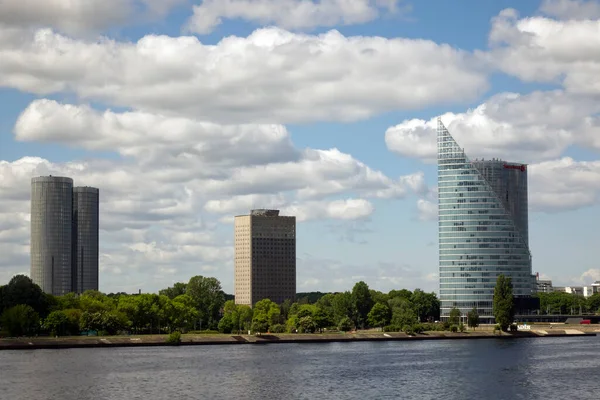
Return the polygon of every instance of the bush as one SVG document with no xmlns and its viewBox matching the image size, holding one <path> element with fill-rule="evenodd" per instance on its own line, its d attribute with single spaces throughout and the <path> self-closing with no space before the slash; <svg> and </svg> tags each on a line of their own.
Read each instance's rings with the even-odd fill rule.
<svg viewBox="0 0 600 400">
<path fill-rule="evenodd" d="M 338 324 L 338 330 L 345 332 L 352 330 L 353 326 L 353 324 L 350 318 L 348 317 L 343 317 Z"/>
<path fill-rule="evenodd" d="M 516 332 L 518 329 L 516 324 L 511 324 L 510 327 L 510 331 L 512 332 Z"/>
<path fill-rule="evenodd" d="M 181 333 L 178 331 L 174 331 L 167 337 L 166 342 L 169 344 L 175 345 L 179 345 L 181 342 Z"/>
<path fill-rule="evenodd" d="M 286 327 L 282 324 L 275 324 L 270 328 L 270 332 L 273 333 L 285 333 L 286 331 Z"/>
<path fill-rule="evenodd" d="M 415 331 L 413 327 L 414 326 L 409 325 L 405 325 L 402 329 L 403 332 L 410 336 L 415 335 Z"/>
<path fill-rule="evenodd" d="M 450 331 L 454 333 L 458 332 L 458 327 L 457 325 L 453 325 L 450 327 Z"/>
<path fill-rule="evenodd" d="M 399 332 L 402 330 L 401 327 L 400 327 L 396 325 L 387 325 L 389 326 L 385 326 L 383 329 L 384 332 Z"/>
<path fill-rule="evenodd" d="M 447 320 L 442 322 L 443 330 L 445 331 L 449 330 L 451 326 L 449 321 Z"/>
<path fill-rule="evenodd" d="M 417 324 L 413 325 L 413 331 L 416 333 L 421 333 L 425 331 L 426 330 L 424 324 Z"/>
<path fill-rule="evenodd" d="M 465 325 L 462 323 L 461 322 L 458 328 L 461 333 L 465 332 Z"/>
</svg>

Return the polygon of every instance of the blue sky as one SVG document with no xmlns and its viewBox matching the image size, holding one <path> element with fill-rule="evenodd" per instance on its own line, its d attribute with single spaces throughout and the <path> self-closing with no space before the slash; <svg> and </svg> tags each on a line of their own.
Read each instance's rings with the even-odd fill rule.
<svg viewBox="0 0 600 400">
<path fill-rule="evenodd" d="M 32 8 L 31 0 L 0 3 L 0 271 L 0 283 L 29 270 L 29 178 L 40 174 L 71 175 L 77 184 L 101 188 L 101 291 L 155 291 L 198 274 L 219 277 L 226 292 L 233 291 L 232 215 L 245 213 L 252 207 L 275 207 L 298 217 L 298 291 L 343 291 L 361 279 L 380 291 L 398 288 L 437 290 L 437 249 L 435 140 L 434 121 L 438 114 L 470 157 L 497 157 L 530 164 L 530 239 L 534 270 L 560 285 L 580 285 L 600 280 L 599 252 L 594 227 L 600 223 L 600 77 L 600 3 L 582 0 L 425 2 L 385 0 L 323 1 L 271 0 L 104 0 L 50 1 Z"/>
</svg>

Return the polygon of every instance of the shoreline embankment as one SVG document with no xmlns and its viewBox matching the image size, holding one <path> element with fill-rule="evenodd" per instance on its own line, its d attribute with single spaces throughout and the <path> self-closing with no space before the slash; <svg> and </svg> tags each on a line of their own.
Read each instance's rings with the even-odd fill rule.
<svg viewBox="0 0 600 400">
<path fill-rule="evenodd" d="M 581 331 L 574 329 L 553 329 L 549 330 L 537 330 L 497 334 L 489 331 L 471 331 L 463 333 L 439 332 L 428 332 L 410 336 L 403 333 L 387 333 L 379 332 L 357 333 L 295 334 L 270 334 L 254 335 L 216 334 L 212 335 L 198 334 L 186 334 L 181 336 L 181 342 L 177 344 L 166 343 L 168 335 L 153 335 L 66 337 L 5 338 L 0 340 L 0 350 L 66 349 L 75 348 L 104 348 L 129 347 L 174 346 L 221 345 L 250 344 L 261 345 L 283 343 L 317 343 L 395 341 L 426 340 L 523 339 L 529 338 L 562 337 L 596 337 L 599 331 Z"/>
</svg>

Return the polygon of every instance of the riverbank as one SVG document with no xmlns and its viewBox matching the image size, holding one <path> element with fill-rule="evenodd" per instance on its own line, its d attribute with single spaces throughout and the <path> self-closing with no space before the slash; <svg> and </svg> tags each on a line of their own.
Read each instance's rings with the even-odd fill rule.
<svg viewBox="0 0 600 400">
<path fill-rule="evenodd" d="M 403 333 L 384 333 L 380 332 L 352 333 L 300 334 L 229 335 L 225 334 L 203 335 L 186 334 L 181 337 L 181 346 L 198 345 L 253 344 L 298 343 L 319 343 L 375 341 L 430 340 L 499 339 L 512 339 L 554 337 L 595 337 L 597 332 L 585 332 L 574 329 L 560 329 L 554 328 L 550 330 L 534 330 L 527 332 L 520 332 L 496 334 L 490 331 L 472 331 L 463 333 L 441 332 L 425 332 L 421 334 L 410 336 Z M 47 349 L 117 347 L 158 346 L 173 346 L 166 343 L 167 335 L 133 335 L 129 336 L 113 336 L 99 337 L 93 336 L 52 338 L 48 337 L 24 338 L 10 338 L 0 339 L 0 350 Z"/>
</svg>

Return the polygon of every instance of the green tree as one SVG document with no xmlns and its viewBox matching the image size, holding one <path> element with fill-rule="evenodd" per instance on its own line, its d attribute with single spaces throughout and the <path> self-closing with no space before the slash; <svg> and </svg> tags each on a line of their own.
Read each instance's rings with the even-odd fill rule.
<svg viewBox="0 0 600 400">
<path fill-rule="evenodd" d="M 412 296 L 412 292 L 406 289 L 403 289 L 399 290 L 391 290 L 388 294 L 388 300 L 390 300 L 394 298 L 398 298 L 398 297 L 406 299 L 406 300 L 410 300 Z"/>
<path fill-rule="evenodd" d="M 27 305 L 34 309 L 39 315 L 46 316 L 48 313 L 48 299 L 53 296 L 46 296 L 38 285 L 34 284 L 30 278 L 24 275 L 16 275 L 11 279 L 7 285 L 3 287 L 2 296 L 2 311 L 18 305 Z"/>
<path fill-rule="evenodd" d="M 238 330 L 242 330 L 246 331 L 250 329 L 253 317 L 254 310 L 250 306 L 246 305 L 238 305 L 239 320 L 238 325 L 239 323 Z"/>
<path fill-rule="evenodd" d="M 225 301 L 220 282 L 215 278 L 209 278 L 201 276 L 196 276 L 191 278 L 187 285 L 186 294 L 190 295 L 194 302 L 199 313 L 199 319 L 204 323 L 204 327 L 215 329 L 219 321 L 219 313 Z"/>
<path fill-rule="evenodd" d="M 338 328 L 340 331 L 347 332 L 353 329 L 353 324 L 352 320 L 348 317 L 344 317 L 339 321 L 338 326 Z"/>
<path fill-rule="evenodd" d="M 514 301 L 512 283 L 511 278 L 500 274 L 497 279 L 494 291 L 493 302 L 493 311 L 496 323 L 499 324 L 502 330 L 505 332 L 513 321 L 514 317 Z"/>
<path fill-rule="evenodd" d="M 435 293 L 426 293 L 419 289 L 415 289 L 410 298 L 410 300 L 416 313 L 418 317 L 421 322 L 425 322 L 427 321 L 432 322 L 439 319 L 440 315 L 440 303 Z"/>
<path fill-rule="evenodd" d="M 384 303 L 376 303 L 372 308 L 368 315 L 368 321 L 371 326 L 378 327 L 382 328 L 390 323 L 391 317 L 391 311 L 388 305 Z"/>
<path fill-rule="evenodd" d="M 6 330 L 10 336 L 31 336 L 36 333 L 39 327 L 39 315 L 31 306 L 23 304 L 18 304 L 18 305 L 5 309 L 0 317 L 0 324 L 4 330 Z"/>
<path fill-rule="evenodd" d="M 588 298 L 587 301 L 587 309 L 591 312 L 596 313 L 600 312 L 600 293 L 596 293 Z"/>
<path fill-rule="evenodd" d="M 315 310 L 313 313 L 312 318 L 315 324 L 317 329 L 321 332 L 325 329 L 333 325 L 333 318 L 331 314 L 325 309 L 317 306 L 315 306 Z"/>
<path fill-rule="evenodd" d="M 404 327 L 412 327 L 418 323 L 418 319 L 416 313 L 412 307 L 412 303 L 404 297 L 396 297 L 389 300 L 388 303 L 392 311 L 392 315 L 391 324 L 392 325 L 400 329 L 404 329 Z"/>
<path fill-rule="evenodd" d="M 461 311 L 458 308 L 454 307 L 450 310 L 449 317 L 449 324 L 452 325 L 459 325 L 462 315 Z"/>
<path fill-rule="evenodd" d="M 56 336 L 66 336 L 68 327 L 69 320 L 65 312 L 61 310 L 57 310 L 50 313 L 45 319 L 43 325 L 44 328 L 49 331 L 51 335 Z"/>
<path fill-rule="evenodd" d="M 265 330 L 260 330 L 257 332 L 263 332 L 268 330 L 270 326 L 277 324 L 279 322 L 280 312 L 279 306 L 275 303 L 269 299 L 264 299 L 257 302 L 254 307 L 253 317 L 252 322 L 255 327 L 254 323 L 258 324 L 255 326 Z"/>
<path fill-rule="evenodd" d="M 350 292 L 346 291 L 347 292 L 343 292 L 335 294 L 331 300 L 332 307 L 334 316 L 334 320 L 338 323 L 345 317 L 352 319 L 353 313 L 352 296 Z"/>
<path fill-rule="evenodd" d="M 163 295 L 168 297 L 172 300 L 181 295 L 186 294 L 187 283 L 177 282 L 171 287 L 166 288 L 159 291 L 159 295 Z"/>
<path fill-rule="evenodd" d="M 473 309 L 467 313 L 467 323 L 469 327 L 474 329 L 478 327 L 480 322 L 480 318 L 476 307 L 473 307 Z"/>
<path fill-rule="evenodd" d="M 363 330 L 367 323 L 368 314 L 373 306 L 373 302 L 369 288 L 365 282 L 361 281 L 354 285 L 351 296 L 352 301 L 353 311 L 355 312 L 354 319 L 356 326 L 360 326 Z"/>
</svg>

